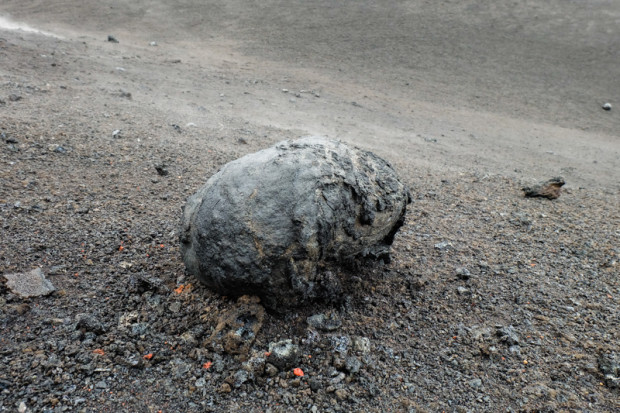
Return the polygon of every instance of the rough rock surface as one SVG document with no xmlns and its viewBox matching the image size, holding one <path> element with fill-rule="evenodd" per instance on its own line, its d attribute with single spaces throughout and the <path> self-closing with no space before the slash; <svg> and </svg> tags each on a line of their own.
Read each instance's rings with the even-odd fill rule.
<svg viewBox="0 0 620 413">
<path fill-rule="evenodd" d="M 55 289 L 51 282 L 47 280 L 40 268 L 37 268 L 31 271 L 23 273 L 3 274 L 7 281 L 7 287 L 17 295 L 24 298 L 42 296 L 52 293 Z"/>
<path fill-rule="evenodd" d="M 561 189 L 565 184 L 564 178 L 560 177 L 554 177 L 543 183 L 530 187 L 524 187 L 523 190 L 525 194 L 525 197 L 540 197 L 550 199 L 558 199 L 561 193 Z"/>
<path fill-rule="evenodd" d="M 273 309 L 294 306 L 314 299 L 336 299 L 341 293 L 339 274 L 344 265 L 358 258 L 388 259 L 390 246 L 397 231 L 403 223 L 409 196 L 405 186 L 388 163 L 371 153 L 318 137 L 311 137 L 293 141 L 287 141 L 229 163 L 207 181 L 204 187 L 189 199 L 184 209 L 181 237 L 183 258 L 188 270 L 211 288 L 225 295 L 253 294 L 260 296 L 266 306 Z"/>
<path fill-rule="evenodd" d="M 258 332 L 262 326 L 264 320 L 265 314 L 264 308 L 258 304 L 259 300 L 255 297 L 247 296 L 241 296 L 237 302 L 237 305 L 228 311 L 222 316 L 214 331 L 208 341 L 213 349 L 218 352 L 225 352 L 229 354 L 237 354 L 246 355 L 254 341 Z"/>
</svg>

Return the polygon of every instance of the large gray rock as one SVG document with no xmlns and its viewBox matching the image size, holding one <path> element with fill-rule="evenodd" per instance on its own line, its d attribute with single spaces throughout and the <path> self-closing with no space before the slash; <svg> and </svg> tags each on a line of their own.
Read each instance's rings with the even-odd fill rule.
<svg viewBox="0 0 620 413">
<path fill-rule="evenodd" d="M 318 299 L 336 299 L 340 294 L 343 269 L 356 259 L 389 259 L 389 248 L 397 231 L 403 222 L 409 198 L 408 191 L 389 164 L 372 153 L 318 137 L 312 137 L 293 141 L 284 141 L 270 148 L 243 157 L 225 165 L 194 195 L 188 199 L 182 218 L 181 249 L 188 272 L 194 275 L 212 289 L 225 295 L 251 294 L 260 296 L 264 305 L 272 309 L 294 306 Z"/>
</svg>

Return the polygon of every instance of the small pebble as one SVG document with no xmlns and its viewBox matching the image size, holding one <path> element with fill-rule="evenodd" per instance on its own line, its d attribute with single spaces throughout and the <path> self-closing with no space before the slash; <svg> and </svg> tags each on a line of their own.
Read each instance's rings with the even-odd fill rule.
<svg viewBox="0 0 620 413">
<path fill-rule="evenodd" d="M 346 399 L 348 396 L 348 392 L 344 389 L 338 389 L 334 392 L 337 398 L 337 399 L 341 401 Z"/>
<path fill-rule="evenodd" d="M 605 111 L 610 111 L 612 109 L 612 105 L 610 103 L 606 103 L 602 105 L 602 109 L 607 110 Z"/>
<path fill-rule="evenodd" d="M 474 388 L 478 388 L 482 386 L 482 380 L 478 378 L 475 379 L 471 380 L 470 380 L 468 384 L 472 387 Z"/>
<path fill-rule="evenodd" d="M 227 383 L 223 383 L 218 390 L 219 393 L 230 393 L 232 390 L 231 386 Z"/>
</svg>

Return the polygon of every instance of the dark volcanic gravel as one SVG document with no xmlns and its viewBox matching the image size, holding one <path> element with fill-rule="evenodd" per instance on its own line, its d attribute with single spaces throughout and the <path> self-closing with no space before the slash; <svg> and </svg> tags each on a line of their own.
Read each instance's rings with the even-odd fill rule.
<svg viewBox="0 0 620 413">
<path fill-rule="evenodd" d="M 117 85 L 106 90 L 85 86 L 92 80 L 76 58 L 58 52 L 56 60 L 80 74 L 81 82 L 61 89 L 74 75 L 55 74 L 53 66 L 37 67 L 37 76 L 13 61 L 14 77 L 1 83 L 0 210 L 2 230 L 0 273 L 9 274 L 40 268 L 56 290 L 48 296 L 24 299 L 11 292 L 0 275 L 0 411 L 62 412 L 291 411 L 332 412 L 360 411 L 463 412 L 498 411 L 619 411 L 620 305 L 620 206 L 617 193 L 568 185 L 558 200 L 524 198 L 519 179 L 473 173 L 441 175 L 397 162 L 413 197 L 405 223 L 396 237 L 390 265 L 361 269 L 345 288 L 343 304 L 337 307 L 317 304 L 281 315 L 268 313 L 254 319 L 235 316 L 245 334 L 222 330 L 229 341 L 219 345 L 213 331 L 242 305 L 236 298 L 218 296 L 185 274 L 178 243 L 181 206 L 221 164 L 297 134 L 293 132 L 230 122 L 225 129 L 175 131 L 164 114 L 118 97 Z M 16 40 L 4 48 L 25 59 L 42 54 L 35 46 Z M 287 339 L 295 357 L 268 353 Z"/>
</svg>

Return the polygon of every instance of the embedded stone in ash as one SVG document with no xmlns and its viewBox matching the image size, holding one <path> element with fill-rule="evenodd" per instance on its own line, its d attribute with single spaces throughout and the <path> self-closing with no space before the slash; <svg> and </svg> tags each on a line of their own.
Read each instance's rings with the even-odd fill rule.
<svg viewBox="0 0 620 413">
<path fill-rule="evenodd" d="M 284 141 L 274 146 L 226 164 L 194 195 L 188 199 L 182 218 L 181 249 L 188 272 L 194 275 L 212 289 L 224 295 L 260 295 L 263 304 L 270 309 L 286 308 L 317 300 L 337 301 L 341 296 L 347 268 L 356 260 L 389 260 L 389 249 L 396 233 L 403 223 L 410 198 L 408 191 L 390 164 L 372 153 L 348 146 L 339 142 L 316 137 L 311 137 L 293 141 Z"/>
<path fill-rule="evenodd" d="M 37 268 L 31 271 L 23 273 L 4 274 L 4 278 L 7 280 L 6 283 L 7 287 L 14 293 L 21 297 L 27 298 L 47 295 L 55 291 L 55 288 L 49 280 L 48 281 L 40 268 Z"/>
<path fill-rule="evenodd" d="M 289 339 L 281 341 L 269 344 L 269 351 L 267 361 L 280 369 L 286 369 L 290 368 L 297 363 L 300 352 L 300 348 Z"/>
<path fill-rule="evenodd" d="M 236 305 L 221 316 L 215 329 L 208 341 L 215 351 L 244 356 L 247 355 L 263 323 L 265 315 L 265 310 L 259 303 L 260 299 L 252 296 L 242 296 L 238 300 Z"/>
<path fill-rule="evenodd" d="M 561 192 L 561 188 L 565 183 L 564 179 L 561 177 L 550 178 L 548 181 L 532 187 L 524 187 L 523 190 L 526 197 L 541 197 L 549 199 L 556 199 L 560 196 Z"/>
</svg>

